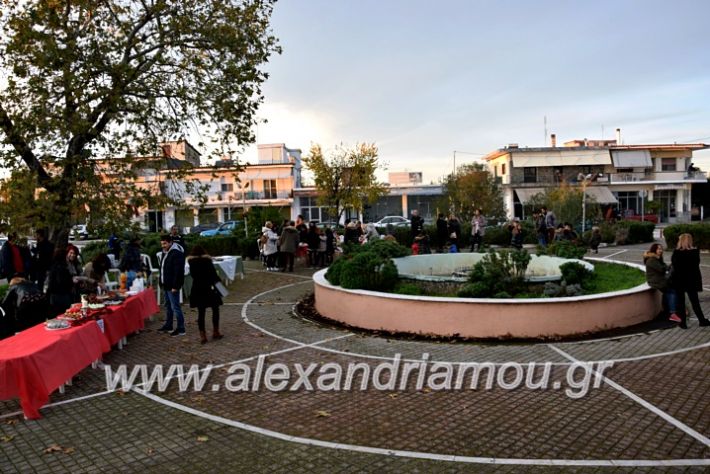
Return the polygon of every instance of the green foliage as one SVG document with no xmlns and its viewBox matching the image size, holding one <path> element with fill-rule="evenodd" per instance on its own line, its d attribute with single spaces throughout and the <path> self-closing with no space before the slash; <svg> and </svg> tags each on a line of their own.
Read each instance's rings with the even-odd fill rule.
<svg viewBox="0 0 710 474">
<path fill-rule="evenodd" d="M 393 262 L 389 259 L 384 258 L 374 252 L 361 252 L 356 254 L 349 260 L 346 263 L 340 274 L 340 286 L 347 289 L 360 289 L 380 291 L 389 291 L 393 289 L 397 283 L 398 275 L 397 269 Z"/>
<path fill-rule="evenodd" d="M 494 245 L 507 247 L 510 246 L 511 240 L 511 232 L 507 224 L 500 226 L 492 226 L 486 228 L 484 238 L 484 244 L 489 245 Z M 521 223 L 523 234 L 523 244 L 536 244 L 537 242 L 536 231 L 532 222 L 528 220 L 523 220 Z"/>
<path fill-rule="evenodd" d="M 585 247 L 574 244 L 572 241 L 564 240 L 559 241 L 555 241 L 544 248 L 539 246 L 538 245 L 537 252 L 538 255 L 547 255 L 570 259 L 579 259 L 583 258 L 587 251 Z"/>
<path fill-rule="evenodd" d="M 372 252 L 383 258 L 397 258 L 407 256 L 411 254 L 411 250 L 395 242 L 381 239 L 372 241 L 360 246 L 355 252 Z"/>
<path fill-rule="evenodd" d="M 5 285 L 0 285 L 0 300 L 1 302 L 4 298 L 9 288 L 9 285 L 7 284 L 3 284 Z"/>
<path fill-rule="evenodd" d="M 457 168 L 456 173 L 447 176 L 443 184 L 442 209 L 448 209 L 459 218 L 462 225 L 471 221 L 475 208 L 481 208 L 484 215 L 488 217 L 497 217 L 505 215 L 505 207 L 503 199 L 502 189 L 495 179 L 482 164 L 466 164 Z M 466 235 L 470 234 L 470 228 L 468 232 L 461 232 Z M 462 247 L 465 242 L 461 242 Z"/>
<path fill-rule="evenodd" d="M 584 265 L 576 262 L 568 262 L 560 266 L 562 278 L 568 285 L 577 284 L 582 284 L 588 280 L 592 275 L 593 272 L 589 271 Z"/>
<path fill-rule="evenodd" d="M 398 294 L 407 295 L 422 295 L 423 293 L 422 289 L 417 286 L 413 284 L 400 283 L 395 287 L 394 293 Z"/>
<path fill-rule="evenodd" d="M 671 249 L 676 247 L 679 236 L 684 233 L 692 234 L 694 246 L 705 250 L 710 249 L 710 223 L 700 223 L 684 224 L 676 224 L 670 225 L 663 229 L 663 236 L 666 242 L 667 248 Z"/>
<path fill-rule="evenodd" d="M 339 221 L 342 214 L 347 207 L 361 212 L 366 202 L 374 203 L 381 197 L 387 194 L 387 189 L 384 184 L 378 182 L 375 175 L 380 166 L 378 155 L 378 150 L 375 144 L 361 143 L 352 148 L 338 147 L 327 157 L 319 144 L 312 145 L 309 153 L 303 160 L 306 168 L 314 174 L 315 187 L 318 191 L 318 203 L 322 206 L 327 207 L 330 215 L 334 217 L 334 221 Z"/>
<path fill-rule="evenodd" d="M 343 272 L 346 268 L 347 264 L 351 259 L 350 257 L 342 256 L 335 260 L 328 268 L 326 272 L 325 277 L 332 285 L 339 286 L 341 283 L 341 279 Z"/>
<path fill-rule="evenodd" d="M 458 296 L 473 297 L 509 297 L 525 290 L 524 275 L 531 258 L 527 251 L 523 250 L 492 252 L 485 255 L 474 267 L 469 278 L 470 283 L 458 292 Z M 508 296 L 496 296 L 504 293 Z"/>
<path fill-rule="evenodd" d="M 595 270 L 591 278 L 587 279 L 583 286 L 586 294 L 591 294 L 629 289 L 642 284 L 646 281 L 645 274 L 642 270 L 624 265 L 598 261 L 594 263 Z"/>
<path fill-rule="evenodd" d="M 574 225 L 582 221 L 583 196 L 581 186 L 574 186 L 564 183 L 557 187 L 546 188 L 545 191 L 534 196 L 528 203 L 526 207 L 531 213 L 533 209 L 539 209 L 544 206 L 553 211 L 556 217 L 558 223 L 570 222 Z M 586 220 L 593 220 L 601 219 L 601 214 L 599 206 L 592 198 L 587 197 L 586 202 Z"/>
<path fill-rule="evenodd" d="M 620 221 L 616 223 L 617 234 L 616 232 L 616 240 L 618 244 L 632 244 L 648 242 L 653 242 L 653 231 L 656 225 L 650 222 L 626 221 Z"/>
<path fill-rule="evenodd" d="M 19 192 L 11 200 L 30 221 L 33 228 L 49 226 L 51 241 L 65 243 L 70 225 L 81 221 L 109 231 L 127 228 L 137 208 L 161 209 L 165 205 L 183 200 L 183 193 L 174 192 L 179 186 L 166 186 L 162 193 L 157 186 L 182 181 L 187 192 L 194 195 L 205 189 L 199 184 L 183 178 L 190 167 L 178 167 L 164 159 L 158 144 L 161 137 L 179 136 L 197 124 L 201 135 L 213 142 L 216 155 L 252 142 L 256 111 L 263 100 L 261 86 L 268 74 L 262 69 L 272 54 L 281 52 L 269 26 L 274 2 L 247 2 L 206 0 L 142 2 L 76 0 L 64 1 L 4 2 L 0 16 L 0 73 L 4 80 L 0 97 L 0 167 L 17 170 L 24 167 L 32 198 L 21 204 Z M 136 186 L 136 177 L 158 176 L 158 182 L 150 181 L 148 186 Z M 15 214 L 12 221 L 18 228 L 26 224 Z"/>
</svg>

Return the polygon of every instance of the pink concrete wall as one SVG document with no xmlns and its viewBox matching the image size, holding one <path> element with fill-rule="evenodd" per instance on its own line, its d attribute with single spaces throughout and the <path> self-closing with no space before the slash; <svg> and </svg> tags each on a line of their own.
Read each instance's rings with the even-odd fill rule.
<svg viewBox="0 0 710 474">
<path fill-rule="evenodd" d="M 526 338 L 564 336 L 629 326 L 653 319 L 660 310 L 660 298 L 658 292 L 644 285 L 624 291 L 579 297 L 524 300 L 508 300 L 420 297 L 344 289 L 330 285 L 324 277 L 325 270 L 314 275 L 316 308 L 320 314 L 328 318 L 353 326 L 367 329 L 447 336 L 458 335 L 462 337 L 481 338 L 513 337 Z"/>
</svg>

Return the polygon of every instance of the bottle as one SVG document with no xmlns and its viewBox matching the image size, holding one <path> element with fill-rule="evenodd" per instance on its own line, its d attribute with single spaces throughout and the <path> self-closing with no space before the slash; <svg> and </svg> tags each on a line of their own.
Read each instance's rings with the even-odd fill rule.
<svg viewBox="0 0 710 474">
<path fill-rule="evenodd" d="M 124 272 L 120 274 L 120 291 L 123 293 L 125 293 L 126 289 L 127 279 L 127 274 Z"/>
</svg>

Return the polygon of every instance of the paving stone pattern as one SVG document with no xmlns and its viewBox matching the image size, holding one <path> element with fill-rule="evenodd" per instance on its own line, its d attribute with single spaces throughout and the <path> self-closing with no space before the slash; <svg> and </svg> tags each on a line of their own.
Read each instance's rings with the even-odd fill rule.
<svg viewBox="0 0 710 474">
<path fill-rule="evenodd" d="M 568 359 L 554 350 L 554 346 L 578 360 L 639 359 L 615 363 L 604 375 L 698 433 L 708 436 L 710 424 L 710 346 L 656 358 L 656 354 L 710 343 L 710 329 L 698 328 L 694 319 L 686 331 L 674 328 L 619 339 L 548 344 L 441 342 L 378 337 L 303 319 L 293 312 L 293 304 L 312 290 L 311 270 L 300 268 L 293 274 L 264 272 L 258 262 L 246 262 L 247 278 L 234 282 L 222 311 L 223 340 L 199 344 L 195 311 L 186 309 L 188 336 L 174 339 L 156 331 L 162 323 L 160 315 L 142 333 L 130 336 L 128 346 L 105 355 L 103 362 L 111 367 L 166 364 L 224 364 L 210 373 L 206 392 L 180 391 L 174 382 L 165 392 L 152 391 L 155 400 L 134 392 L 100 393 L 106 390 L 104 371 L 87 369 L 76 376 L 64 395 L 53 393 L 51 402 L 68 402 L 44 408 L 42 420 L 25 421 L 19 416 L 0 418 L 0 472 L 499 472 L 707 472 L 710 447 L 605 383 L 576 401 L 564 395 Z M 431 362 L 555 362 L 550 379 L 563 382 L 561 388 L 544 390 L 484 388 L 481 380 L 478 390 L 417 390 L 413 376 L 404 390 L 368 390 L 326 392 L 317 390 L 233 392 L 224 389 L 232 362 L 241 361 L 255 371 L 259 354 L 269 354 L 266 364 L 282 363 L 293 370 L 296 364 L 366 364 L 371 371 L 395 354 L 415 360 L 429 352 Z M 549 464 L 549 460 L 604 461 L 658 461 L 654 466 L 613 467 L 604 465 L 572 466 L 497 464 L 494 460 L 530 459 Z M 404 457 L 391 454 L 309 445 L 307 441 L 419 453 Z M 600 256 L 627 250 L 613 258 L 638 261 L 645 246 L 601 249 Z M 0 401 L 0 417 L 20 410 L 17 401 Z M 664 460 L 696 460 L 675 468 L 663 467 Z M 296 441 L 277 438 L 260 429 L 300 438 Z M 456 462 L 452 456 L 480 458 L 478 463 Z M 507 372 L 503 380 L 510 383 L 515 373 Z M 701 294 L 704 311 L 710 300 Z M 245 430 L 232 422 L 245 423 Z"/>
</svg>

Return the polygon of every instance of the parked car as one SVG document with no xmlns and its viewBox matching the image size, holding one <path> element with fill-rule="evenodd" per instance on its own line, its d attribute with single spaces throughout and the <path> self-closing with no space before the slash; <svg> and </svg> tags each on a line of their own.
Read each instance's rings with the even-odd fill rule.
<svg viewBox="0 0 710 474">
<path fill-rule="evenodd" d="M 83 224 L 80 224 L 73 226 L 70 232 L 70 236 L 69 236 L 71 240 L 86 240 L 90 238 L 94 238 L 96 237 L 93 233 L 89 231 L 87 225 Z"/>
<path fill-rule="evenodd" d="M 201 234 L 201 232 L 214 229 L 216 229 L 223 223 L 217 222 L 215 223 L 208 223 L 200 224 L 191 227 L 189 233 L 192 234 Z"/>
<path fill-rule="evenodd" d="M 200 236 L 204 237 L 208 237 L 218 235 L 232 235 L 233 231 L 239 228 L 243 228 L 243 221 L 227 221 L 215 229 L 207 230 L 200 232 Z"/>
<path fill-rule="evenodd" d="M 325 229 L 327 227 L 340 233 L 344 231 L 345 227 L 341 224 L 336 222 L 316 222 L 316 226 L 321 229 Z"/>
<path fill-rule="evenodd" d="M 376 227 L 385 228 L 389 226 L 399 227 L 402 226 L 410 226 L 411 224 L 410 220 L 404 217 L 400 216 L 387 216 L 374 223 Z"/>
</svg>

